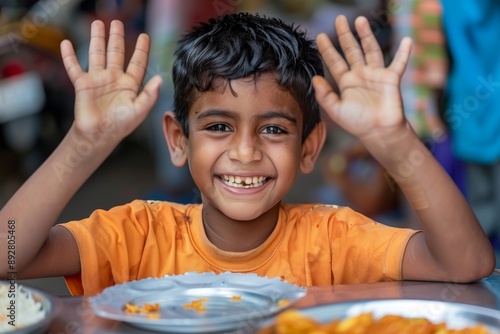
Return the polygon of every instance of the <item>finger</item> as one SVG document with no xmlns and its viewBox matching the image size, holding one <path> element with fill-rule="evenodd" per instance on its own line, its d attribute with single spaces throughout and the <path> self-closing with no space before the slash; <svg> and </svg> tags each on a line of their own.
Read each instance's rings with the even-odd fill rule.
<svg viewBox="0 0 500 334">
<path fill-rule="evenodd" d="M 336 82 L 338 83 L 342 77 L 349 69 L 343 57 L 339 53 L 333 45 L 329 37 L 326 34 L 322 33 L 318 35 L 316 40 L 318 48 L 322 56 L 324 62 L 330 73 Z"/>
<path fill-rule="evenodd" d="M 141 34 L 138 38 L 135 48 L 134 52 L 128 65 L 126 73 L 130 75 L 135 79 L 138 84 L 142 83 L 147 68 L 149 51 L 150 47 L 150 40 L 148 34 Z"/>
<path fill-rule="evenodd" d="M 385 64 L 382 52 L 379 44 L 372 31 L 368 21 L 365 17 L 358 17 L 355 21 L 355 27 L 361 42 L 364 53 L 364 56 L 367 64 L 372 66 L 379 67 L 384 67 Z"/>
<path fill-rule="evenodd" d="M 145 118 L 149 110 L 153 107 L 157 100 L 159 95 L 159 89 L 162 82 L 162 78 L 158 75 L 150 79 L 146 84 L 142 91 L 135 100 L 135 104 L 136 108 L 139 112 L 140 118 L 143 119 Z"/>
<path fill-rule="evenodd" d="M 391 63 L 388 68 L 394 71 L 400 76 L 403 74 L 409 61 L 412 45 L 412 40 L 408 37 L 403 38 L 393 59 Z"/>
<path fill-rule="evenodd" d="M 111 22 L 109 39 L 107 49 L 107 60 L 106 67 L 109 68 L 123 69 L 123 66 L 125 58 L 125 53 L 124 30 L 124 26 L 122 22 L 117 20 Z"/>
<path fill-rule="evenodd" d="M 105 31 L 104 22 L 96 20 L 92 23 L 91 28 L 91 36 L 89 48 L 89 71 L 104 69 L 106 61 L 105 56 Z"/>
<path fill-rule="evenodd" d="M 335 25 L 338 38 L 340 44 L 343 52 L 348 63 L 352 67 L 360 66 L 361 65 L 365 65 L 365 59 L 362 51 L 358 42 L 354 36 L 351 30 L 348 22 L 346 17 L 340 14 L 335 21 Z"/>
<path fill-rule="evenodd" d="M 320 76 L 315 76 L 312 80 L 313 85 L 316 99 L 323 110 L 329 114 L 331 118 L 335 121 L 337 117 L 336 118 L 338 107 L 339 97 L 333 90 L 331 86 L 326 79 Z"/>
<path fill-rule="evenodd" d="M 69 78 L 73 84 L 74 84 L 79 77 L 84 74 L 84 73 L 78 61 L 73 47 L 71 42 L 65 39 L 60 46 L 63 63 Z"/>
</svg>

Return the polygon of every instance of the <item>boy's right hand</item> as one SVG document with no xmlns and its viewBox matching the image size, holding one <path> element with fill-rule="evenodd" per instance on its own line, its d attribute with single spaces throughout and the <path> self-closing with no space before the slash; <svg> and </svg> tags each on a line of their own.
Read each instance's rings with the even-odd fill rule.
<svg viewBox="0 0 500 334">
<path fill-rule="evenodd" d="M 77 59 L 71 42 L 64 40 L 61 45 L 61 53 L 67 73 L 75 88 L 75 117 L 73 127 L 78 134 L 89 138 L 98 137 L 111 145 L 117 145 L 121 140 L 132 132 L 145 118 L 157 99 L 161 79 L 158 75 L 150 79 L 140 93 L 140 89 L 146 72 L 150 45 L 149 37 L 145 34 L 139 35 L 131 60 L 124 72 L 125 53 L 124 28 L 122 22 L 116 20 L 111 23 L 108 43 L 106 48 L 105 25 L 100 21 L 93 21 L 91 28 L 91 37 L 89 49 L 89 67 L 87 73 L 82 69 Z"/>
</svg>

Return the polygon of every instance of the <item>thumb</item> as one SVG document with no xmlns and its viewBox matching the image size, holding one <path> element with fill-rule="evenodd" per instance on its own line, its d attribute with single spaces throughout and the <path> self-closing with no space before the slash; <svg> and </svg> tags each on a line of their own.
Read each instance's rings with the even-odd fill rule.
<svg viewBox="0 0 500 334">
<path fill-rule="evenodd" d="M 159 89 L 162 83 L 162 79 L 158 74 L 148 81 L 136 99 L 134 103 L 136 108 L 144 119 L 149 111 L 154 105 L 158 99 L 159 93 Z"/>
<path fill-rule="evenodd" d="M 336 111 L 338 108 L 339 96 L 334 92 L 332 87 L 328 81 L 324 78 L 320 76 L 316 76 L 312 78 L 312 82 L 315 92 L 315 96 L 321 108 L 334 120 L 336 120 Z"/>
</svg>

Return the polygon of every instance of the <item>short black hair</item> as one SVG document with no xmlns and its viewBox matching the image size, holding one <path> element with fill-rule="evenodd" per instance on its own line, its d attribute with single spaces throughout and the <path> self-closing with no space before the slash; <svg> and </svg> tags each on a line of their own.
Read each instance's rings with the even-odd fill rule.
<svg viewBox="0 0 500 334">
<path fill-rule="evenodd" d="M 318 103 L 315 98 L 311 80 L 314 75 L 323 75 L 323 63 L 314 41 L 306 38 L 306 33 L 292 24 L 286 24 L 282 20 L 249 13 L 237 13 L 221 16 L 199 24 L 181 38 L 176 48 L 173 66 L 174 98 L 174 109 L 175 117 L 182 127 L 185 135 L 189 136 L 188 121 L 189 112 L 197 92 L 206 92 L 214 89 L 221 78 L 230 84 L 231 80 L 252 76 L 256 78 L 261 74 L 267 72 L 276 73 L 277 83 L 292 94 L 302 109 L 304 122 L 303 126 L 302 141 L 307 137 L 321 119 Z"/>
</svg>

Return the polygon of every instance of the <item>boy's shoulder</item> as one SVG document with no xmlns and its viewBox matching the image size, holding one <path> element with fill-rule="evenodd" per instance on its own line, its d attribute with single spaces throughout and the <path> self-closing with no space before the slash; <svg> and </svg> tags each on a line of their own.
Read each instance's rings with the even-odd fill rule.
<svg viewBox="0 0 500 334">
<path fill-rule="evenodd" d="M 321 211 L 324 212 L 328 211 L 329 212 L 334 212 L 345 209 L 350 209 L 347 207 L 333 204 L 315 203 L 282 203 L 281 205 L 284 210 L 288 211 L 305 212 L 303 213 L 317 212 Z"/>
<path fill-rule="evenodd" d="M 140 225 L 147 225 L 153 222 L 163 221 L 164 222 L 169 221 L 174 223 L 189 222 L 201 216 L 201 204 L 184 204 L 158 200 L 134 199 L 136 200 L 120 205 L 115 206 L 107 210 L 100 209 L 95 211 L 87 218 L 79 221 L 86 224 L 93 223 L 98 223 L 105 220 L 109 223 L 120 224 L 126 221 L 134 221 Z"/>
<path fill-rule="evenodd" d="M 358 217 L 363 216 L 350 208 L 345 206 L 341 206 L 333 204 L 313 203 L 300 204 L 290 203 L 282 203 L 282 209 L 286 212 L 289 219 L 293 219 L 293 217 L 309 217 L 321 219 L 322 218 L 333 217 L 343 219 L 350 217 Z"/>
<path fill-rule="evenodd" d="M 318 223 L 324 226 L 343 226 L 348 227 L 359 226 L 364 226 L 368 228 L 380 228 L 384 229 L 389 227 L 347 206 L 343 206 L 332 204 L 313 203 L 306 204 L 282 203 L 283 219 L 285 223 L 295 225 L 310 225 L 319 226 Z"/>
</svg>

